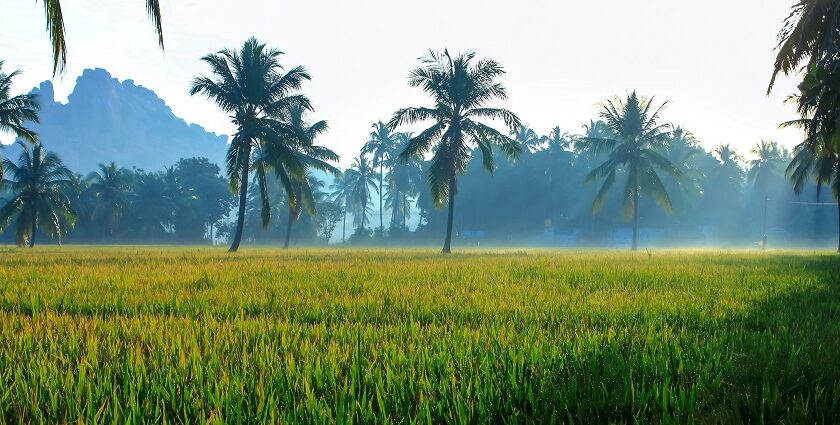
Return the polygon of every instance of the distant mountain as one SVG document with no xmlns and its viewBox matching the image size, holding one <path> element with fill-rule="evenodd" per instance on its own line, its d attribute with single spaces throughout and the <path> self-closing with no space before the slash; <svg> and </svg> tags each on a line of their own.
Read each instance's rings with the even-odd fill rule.
<svg viewBox="0 0 840 425">
<path fill-rule="evenodd" d="M 175 163 L 181 158 L 203 156 L 222 166 L 227 137 L 208 132 L 196 124 L 188 124 L 182 119 L 173 114 L 172 110 L 151 90 L 135 84 L 133 80 L 118 81 L 105 70 L 99 68 L 85 70 L 77 80 L 76 85 L 66 104 L 55 102 L 53 85 L 48 80 L 32 91 L 39 95 L 41 124 L 31 125 L 46 148 L 57 153 L 74 172 L 86 173 L 96 168 L 99 163 L 115 162 L 121 166 L 141 168 L 147 170 L 158 170 Z M 16 147 L 7 146 L 3 153 L 7 157 L 16 158 L 19 151 Z"/>
</svg>

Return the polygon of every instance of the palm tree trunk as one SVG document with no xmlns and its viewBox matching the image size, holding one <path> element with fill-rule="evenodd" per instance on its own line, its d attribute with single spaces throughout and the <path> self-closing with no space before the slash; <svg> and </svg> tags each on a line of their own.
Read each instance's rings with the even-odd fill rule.
<svg viewBox="0 0 840 425">
<path fill-rule="evenodd" d="M 447 254 L 451 253 L 451 241 L 453 225 L 454 216 L 455 196 L 455 176 L 450 177 L 449 188 L 448 217 L 446 235 L 442 253 Z"/>
<path fill-rule="evenodd" d="M 639 193 L 638 187 L 635 187 L 633 191 L 633 222 L 632 251 L 636 251 L 638 247 L 638 209 Z"/>
<path fill-rule="evenodd" d="M 293 213 L 291 209 L 290 208 L 289 212 L 286 232 L 285 241 L 283 248 L 284 249 L 288 249 L 289 247 L 292 228 L 293 222 Z"/>
<path fill-rule="evenodd" d="M 344 215 L 344 217 L 342 223 L 342 244 L 346 243 L 345 242 L 346 229 L 347 211 L 347 204 L 345 200 Z"/>
<path fill-rule="evenodd" d="M 402 223 L 404 228 L 407 229 L 407 197 L 404 193 L 403 196 L 403 218 Z"/>
<path fill-rule="evenodd" d="M 35 236 L 37 229 L 37 213 L 33 208 L 32 218 L 32 222 L 30 238 L 29 243 L 29 248 L 33 248 L 35 244 Z"/>
<path fill-rule="evenodd" d="M 240 185 L 239 202 L 237 219 L 237 223 L 232 244 L 228 252 L 232 253 L 237 251 L 240 245 L 243 231 L 245 217 L 247 197 L 247 192 L 249 177 L 250 149 L 250 144 L 245 149 L 240 178 Z"/>
<path fill-rule="evenodd" d="M 384 163 L 380 162 L 379 190 L 380 210 L 380 232 L 384 237 L 384 229 L 383 208 L 384 210 L 383 201 L 383 187 L 384 169 L 383 164 Z"/>
</svg>

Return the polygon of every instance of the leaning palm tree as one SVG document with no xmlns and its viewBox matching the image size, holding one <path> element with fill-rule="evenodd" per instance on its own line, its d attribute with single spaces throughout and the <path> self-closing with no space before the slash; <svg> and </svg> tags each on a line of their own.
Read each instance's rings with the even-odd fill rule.
<svg viewBox="0 0 840 425">
<path fill-rule="evenodd" d="M 485 106 L 490 101 L 507 99 L 507 90 L 495 80 L 506 72 L 495 60 L 479 60 L 474 62 L 475 52 L 469 52 L 452 57 L 445 49 L 443 53 L 431 52 L 420 60 L 423 65 L 410 73 L 409 84 L 413 87 L 420 87 L 433 98 L 435 107 L 412 107 L 397 110 L 387 125 L 393 129 L 401 125 L 409 125 L 425 121 L 433 121 L 432 125 L 413 137 L 400 156 L 405 161 L 415 158 L 421 158 L 430 151 L 434 151 L 430 164 L 428 178 L 435 205 L 440 207 L 444 202 L 448 202 L 448 215 L 446 235 L 442 253 L 450 253 L 458 175 L 464 172 L 475 148 L 482 153 L 484 167 L 492 173 L 494 166 L 493 151 L 495 147 L 510 158 L 517 158 L 522 149 L 519 143 L 478 119 L 501 119 L 510 131 L 522 126 L 521 122 L 515 114 L 505 109 Z"/>
<path fill-rule="evenodd" d="M 383 215 L 384 207 L 383 203 L 384 189 L 384 168 L 396 151 L 396 137 L 385 124 L 380 121 L 372 125 L 374 130 L 370 133 L 370 140 L 364 144 L 361 150 L 362 155 L 372 154 L 372 166 L 379 169 L 378 184 L 379 206 L 380 232 L 384 235 L 384 220 Z"/>
<path fill-rule="evenodd" d="M 39 142 L 30 147 L 18 141 L 22 148 L 17 164 L 8 160 L 3 161 L 9 177 L 7 184 L 12 196 L 11 200 L 0 209 L 0 231 L 4 231 L 14 220 L 17 246 L 35 247 L 35 234 L 39 230 L 60 242 L 75 222 L 65 190 L 71 184 L 72 172 L 64 166 L 57 154 L 46 151 Z"/>
<path fill-rule="evenodd" d="M 365 228 L 366 228 L 369 222 L 368 216 L 372 213 L 370 194 L 371 188 L 377 191 L 375 172 L 368 159 L 363 155 L 354 159 L 354 161 L 345 177 L 350 180 L 349 183 L 352 188 L 351 195 L 349 201 L 353 209 L 354 222 L 358 233 Z"/>
<path fill-rule="evenodd" d="M 329 194 L 329 199 L 343 209 L 342 232 L 342 245 L 345 241 L 346 235 L 346 225 L 348 208 L 350 205 L 353 194 L 354 182 L 357 179 L 352 174 L 356 171 L 349 169 L 335 177 L 329 188 L 331 191 Z"/>
<path fill-rule="evenodd" d="M 37 134 L 25 126 L 27 120 L 38 124 L 39 120 L 38 114 L 39 108 L 37 101 L 37 95 L 33 94 L 26 94 L 14 96 L 11 95 L 11 89 L 12 79 L 21 74 L 19 70 L 13 71 L 9 74 L 4 73 L 2 69 L 5 62 L 0 59 L 0 133 L 11 132 L 21 139 L 34 144 L 37 140 Z M 3 180 L 3 168 L 0 164 L 0 184 Z"/>
<path fill-rule="evenodd" d="M 88 188 L 96 201 L 92 213 L 92 218 L 105 222 L 105 230 L 109 235 L 113 235 L 121 218 L 129 208 L 132 185 L 132 177 L 129 170 L 118 166 L 112 162 L 108 164 L 99 164 L 99 171 L 92 172 L 86 177 Z"/>
<path fill-rule="evenodd" d="M 660 113 L 667 105 L 667 101 L 658 107 L 654 107 L 653 99 L 640 96 L 634 91 L 625 99 L 617 98 L 603 102 L 600 116 L 613 136 L 603 137 L 586 137 L 582 140 L 596 153 L 607 152 L 607 160 L 591 171 L 586 178 L 587 183 L 602 178 L 604 182 L 593 203 L 592 209 L 594 213 L 601 208 L 606 195 L 615 182 L 619 170 L 627 170 L 627 181 L 622 194 L 625 217 L 631 217 L 633 222 L 632 250 L 638 250 L 638 210 L 639 200 L 642 194 L 649 194 L 667 213 L 672 210 L 671 200 L 662 181 L 657 173 L 657 169 L 674 176 L 679 176 L 680 172 L 674 164 L 655 150 L 666 142 L 670 134 L 670 124 L 660 124 Z"/>
<path fill-rule="evenodd" d="M 288 110 L 295 106 L 311 109 L 308 99 L 301 94 L 294 94 L 310 76 L 303 67 L 299 66 L 285 72 L 279 61 L 281 50 L 269 49 L 254 38 L 249 38 L 238 51 L 226 49 L 202 58 L 211 68 L 214 78 L 199 76 L 192 81 L 191 95 L 202 94 L 214 101 L 228 114 L 236 129 L 226 154 L 226 171 L 232 192 L 239 191 L 239 203 L 236 226 L 229 252 L 236 252 L 241 242 L 248 196 L 248 184 L 253 152 L 260 149 L 274 149 L 289 163 L 287 168 L 300 178 L 304 173 L 304 167 L 294 165 L 294 148 L 277 141 L 295 140 L 294 144 L 304 145 L 306 137 L 286 122 Z M 267 217 L 263 213 L 263 227 L 268 225 Z"/>
<path fill-rule="evenodd" d="M 47 31 L 51 42 L 53 59 L 53 73 L 56 74 L 63 71 L 66 65 L 66 50 L 65 31 L 62 8 L 59 0 L 42 0 L 44 5 Z M 164 46 L 162 24 L 162 20 L 159 0 L 145 0 L 147 13 L 154 24 L 158 39 L 159 44 L 162 50 Z"/>
</svg>

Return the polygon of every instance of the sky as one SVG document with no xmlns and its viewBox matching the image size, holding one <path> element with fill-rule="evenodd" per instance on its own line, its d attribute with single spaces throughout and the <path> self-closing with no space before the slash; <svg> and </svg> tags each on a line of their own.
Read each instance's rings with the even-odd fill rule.
<svg viewBox="0 0 840 425">
<path fill-rule="evenodd" d="M 577 132 L 599 113 L 599 101 L 634 90 L 670 104 L 662 119 L 689 128 L 707 149 L 729 142 L 749 158 L 749 149 L 760 140 L 776 140 L 790 148 L 798 142 L 799 132 L 792 129 L 779 130 L 778 124 L 795 116 L 793 107 L 782 102 L 797 87 L 794 78 L 783 78 L 769 97 L 765 94 L 772 66 L 777 32 L 794 2 L 790 0 L 632 0 L 573 1 L 567 0 L 428 0 L 413 3 L 400 0 L 310 1 L 258 0 L 161 0 L 166 50 L 161 52 L 142 0 L 63 0 L 69 61 L 65 74 L 54 78 L 42 2 L 17 0 L 5 5 L 0 30 L 0 59 L 6 60 L 5 71 L 20 69 L 25 73 L 14 81 L 14 92 L 25 92 L 44 80 L 53 79 L 58 100 L 65 99 L 84 68 L 102 67 L 120 80 L 129 79 L 154 91 L 181 117 L 217 133 L 230 134 L 233 130 L 229 120 L 210 100 L 187 93 L 193 76 L 210 72 L 199 57 L 224 48 L 236 48 L 251 36 L 286 53 L 281 61 L 287 68 L 305 64 L 314 79 L 303 87 L 316 109 L 311 118 L 328 120 L 331 130 L 317 142 L 338 151 L 346 167 L 369 136 L 373 122 L 387 120 L 396 108 L 431 104 L 419 89 L 408 87 L 407 76 L 428 49 L 475 50 L 479 57 L 496 59 L 508 72 L 500 81 L 508 88 L 510 99 L 502 104 L 542 135 L 558 124 L 564 131 Z"/>
</svg>

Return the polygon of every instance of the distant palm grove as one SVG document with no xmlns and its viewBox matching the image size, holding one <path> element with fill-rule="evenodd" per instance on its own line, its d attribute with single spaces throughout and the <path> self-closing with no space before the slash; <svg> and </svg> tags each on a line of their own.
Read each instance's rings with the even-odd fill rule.
<svg viewBox="0 0 840 425">
<path fill-rule="evenodd" d="M 840 168 L 836 127 L 840 99 L 834 86 L 838 43 L 835 29 L 813 15 L 834 16 L 837 2 L 801 2 L 783 27 L 772 82 L 778 73 L 803 75 L 802 91 L 794 99 L 801 115 L 782 125 L 803 128 L 804 142 L 791 151 L 772 141 L 755 140 L 751 152 L 738 152 L 723 140 L 710 150 L 704 149 L 690 130 L 668 120 L 667 101 L 633 91 L 603 101 L 586 125 L 535 129 L 503 104 L 507 98 L 503 65 L 470 52 L 429 51 L 409 74 L 407 83 L 429 96 L 426 105 L 401 108 L 388 117 L 374 117 L 370 135 L 347 170 L 337 168 L 339 157 L 316 139 L 329 129 L 327 122 L 309 116 L 315 111 L 305 93 L 311 78 L 305 67 L 282 65 L 282 53 L 252 38 L 236 49 L 225 49 L 202 57 L 210 72 L 194 77 L 189 93 L 211 100 L 228 115 L 236 130 L 230 139 L 224 165 L 187 157 L 161 171 L 145 171 L 126 164 L 101 164 L 97 170 L 70 170 L 26 124 L 39 121 L 36 95 L 12 95 L 12 83 L 19 71 L 5 73 L 0 62 L 0 130 L 17 134 L 20 154 L 3 159 L 0 222 L 3 237 L 21 246 L 33 246 L 37 240 L 78 243 L 229 243 L 231 252 L 246 244 L 310 245 L 315 244 L 397 245 L 441 243 L 446 254 L 455 245 L 623 246 L 630 247 L 691 245 L 740 246 L 826 246 L 839 238 L 837 201 L 840 196 Z M 63 63 L 63 28 L 51 32 L 57 70 Z M 146 3 L 159 31 L 157 2 Z M 45 2 L 53 26 L 60 17 L 49 12 L 59 2 Z"/>
</svg>

